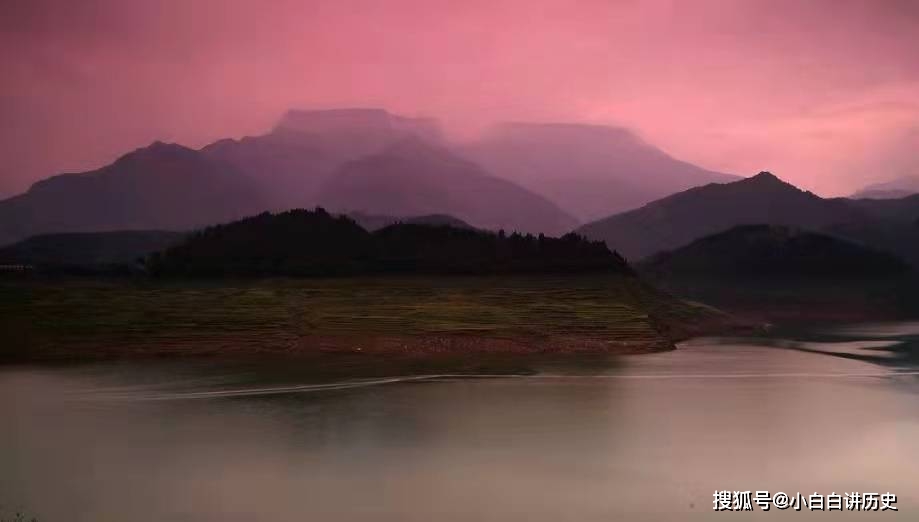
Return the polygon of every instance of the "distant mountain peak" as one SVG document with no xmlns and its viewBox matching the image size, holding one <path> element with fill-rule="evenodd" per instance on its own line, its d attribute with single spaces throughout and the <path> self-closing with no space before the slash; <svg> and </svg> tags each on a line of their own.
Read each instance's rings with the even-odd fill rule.
<svg viewBox="0 0 919 522">
<path fill-rule="evenodd" d="M 274 128 L 273 133 L 289 131 L 300 132 L 333 133 L 361 131 L 407 131 L 431 139 L 440 139 L 440 129 L 436 120 L 429 118 L 412 118 L 395 115 L 384 109 L 376 108 L 337 108 L 333 109 L 310 110 L 290 109 L 283 115 Z"/>
<path fill-rule="evenodd" d="M 14 199 L 0 202 L 0 245 L 38 234 L 72 232 L 100 232 L 116 230 L 189 230 L 200 226 L 233 219 L 267 208 L 260 187 L 236 168 L 210 159 L 201 152 L 174 143 L 156 142 L 125 154 L 112 163 L 91 171 L 60 174 L 37 182 L 24 194 Z"/>
<path fill-rule="evenodd" d="M 191 149 L 182 145 L 172 142 L 166 142 L 157 140 L 145 147 L 138 148 L 133 152 L 141 152 L 145 151 L 154 152 L 163 152 L 194 151 Z"/>
<path fill-rule="evenodd" d="M 118 158 L 115 163 L 123 163 L 128 161 L 168 158 L 196 157 L 198 153 L 194 150 L 179 144 L 173 143 L 169 143 L 157 140 L 147 146 L 136 149 Z"/>
<path fill-rule="evenodd" d="M 779 178 L 772 173 L 768 171 L 760 171 L 759 173 L 752 177 L 752 179 L 774 180 L 781 181 Z"/>
<path fill-rule="evenodd" d="M 738 183 L 751 186 L 759 190 L 770 189 L 777 191 L 793 191 L 806 194 L 813 194 L 810 192 L 802 189 L 780 178 L 774 174 L 768 171 L 762 171 L 751 177 L 739 181 Z"/>
<path fill-rule="evenodd" d="M 785 185 L 791 185 L 772 173 L 768 171 L 762 171 L 757 174 L 749 178 L 750 181 L 754 181 L 760 183 L 779 183 Z"/>
<path fill-rule="evenodd" d="M 307 110 L 297 109 L 288 109 L 276 125 L 276 129 L 289 129 L 296 130 L 308 126 L 336 124 L 340 125 L 347 124 L 356 124 L 386 126 L 390 123 L 391 114 L 384 109 L 374 108 L 344 108 L 340 109 Z"/>
<path fill-rule="evenodd" d="M 632 259 L 640 259 L 655 253 L 680 247 L 701 237 L 719 232 L 733 226 L 760 223 L 795 226 L 814 230 L 840 223 L 854 222 L 864 218 L 864 212 L 840 200 L 824 199 L 810 192 L 802 190 L 768 172 L 762 172 L 754 176 L 730 183 L 712 184 L 693 188 L 650 203 L 642 208 L 608 217 L 585 225 L 579 230 L 589 237 L 605 240 L 610 247 L 616 249 Z"/>
</svg>

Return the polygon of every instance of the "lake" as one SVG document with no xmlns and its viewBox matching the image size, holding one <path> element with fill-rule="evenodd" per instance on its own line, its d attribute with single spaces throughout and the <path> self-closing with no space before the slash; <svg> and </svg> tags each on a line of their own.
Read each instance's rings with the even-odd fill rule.
<svg viewBox="0 0 919 522">
<path fill-rule="evenodd" d="M 360 378 L 320 367 L 342 365 L 341 360 L 249 363 L 207 360 L 119 362 L 52 367 L 0 367 L 0 518 L 19 510 L 44 522 L 381 520 L 386 521 L 559 521 L 761 519 L 796 517 L 824 519 L 915 518 L 919 503 L 919 323 L 890 323 L 842 327 L 753 338 L 695 339 L 672 352 L 624 357 L 533 359 L 524 371 L 493 375 L 415 375 L 407 371 Z M 896 493 L 898 513 L 818 513 L 788 510 L 742 515 L 712 511 L 715 490 L 763 490 L 793 494 L 861 492 Z"/>
</svg>

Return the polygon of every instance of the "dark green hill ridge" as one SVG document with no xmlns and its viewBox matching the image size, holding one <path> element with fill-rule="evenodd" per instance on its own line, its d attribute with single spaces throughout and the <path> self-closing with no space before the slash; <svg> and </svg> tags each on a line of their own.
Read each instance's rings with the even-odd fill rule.
<svg viewBox="0 0 919 522">
<path fill-rule="evenodd" d="M 625 261 L 601 242 L 589 241 L 572 233 L 559 238 L 514 234 L 508 235 L 452 226 L 403 223 L 387 226 L 374 232 L 368 232 L 348 217 L 331 215 L 321 208 L 314 211 L 296 210 L 275 214 L 267 213 L 228 224 L 211 227 L 195 234 L 181 244 L 150 258 L 149 267 L 153 273 L 161 275 L 202 276 L 239 275 L 328 276 L 385 273 L 433 273 L 456 274 L 604 272 L 632 273 Z"/>
<path fill-rule="evenodd" d="M 909 271 L 909 266 L 895 256 L 866 247 L 850 241 L 824 234 L 811 232 L 792 227 L 769 225 L 747 225 L 736 227 L 724 232 L 705 237 L 679 249 L 659 254 L 642 263 L 641 270 L 658 277 L 709 277 L 713 278 L 736 277 L 797 277 L 820 278 L 884 277 L 901 275 Z"/>
</svg>

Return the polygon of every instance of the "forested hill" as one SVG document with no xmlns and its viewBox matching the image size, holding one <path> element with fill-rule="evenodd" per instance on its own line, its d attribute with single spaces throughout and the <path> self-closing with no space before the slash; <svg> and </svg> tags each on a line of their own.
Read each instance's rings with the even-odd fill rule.
<svg viewBox="0 0 919 522">
<path fill-rule="evenodd" d="M 330 276 L 387 273 L 492 274 L 504 273 L 603 272 L 632 273 L 624 259 L 598 241 L 590 241 L 572 233 L 558 238 L 528 235 L 497 233 L 447 226 L 398 223 L 369 233 L 348 217 L 331 215 L 320 207 L 313 211 L 295 210 L 276 214 L 266 213 L 224 225 L 210 227 L 189 237 L 185 242 L 149 258 L 149 270 L 156 275 L 191 276 Z"/>
<path fill-rule="evenodd" d="M 798 278 L 850 281 L 854 279 L 903 276 L 909 272 L 909 265 L 892 255 L 840 238 L 790 227 L 771 225 L 746 225 L 736 227 L 721 233 L 705 237 L 677 250 L 658 254 L 639 264 L 639 270 L 655 279 L 692 278 L 706 278 L 729 281 L 733 285 L 737 279 Z"/>
</svg>

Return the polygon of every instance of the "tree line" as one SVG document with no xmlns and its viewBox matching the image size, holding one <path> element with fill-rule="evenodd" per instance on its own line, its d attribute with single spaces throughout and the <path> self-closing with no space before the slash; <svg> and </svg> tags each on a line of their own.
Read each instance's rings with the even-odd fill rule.
<svg viewBox="0 0 919 522">
<path fill-rule="evenodd" d="M 337 276 L 388 273 L 475 274 L 612 272 L 631 273 L 629 266 L 618 253 L 610 251 L 603 242 L 591 241 L 572 233 L 556 238 L 539 235 L 487 231 L 439 225 L 397 223 L 369 233 L 348 217 L 332 215 L 321 208 L 313 210 L 293 210 L 275 214 L 265 213 L 231 223 L 209 227 L 193 234 L 180 244 L 148 257 L 146 263 L 149 273 L 162 276 Z"/>
</svg>

